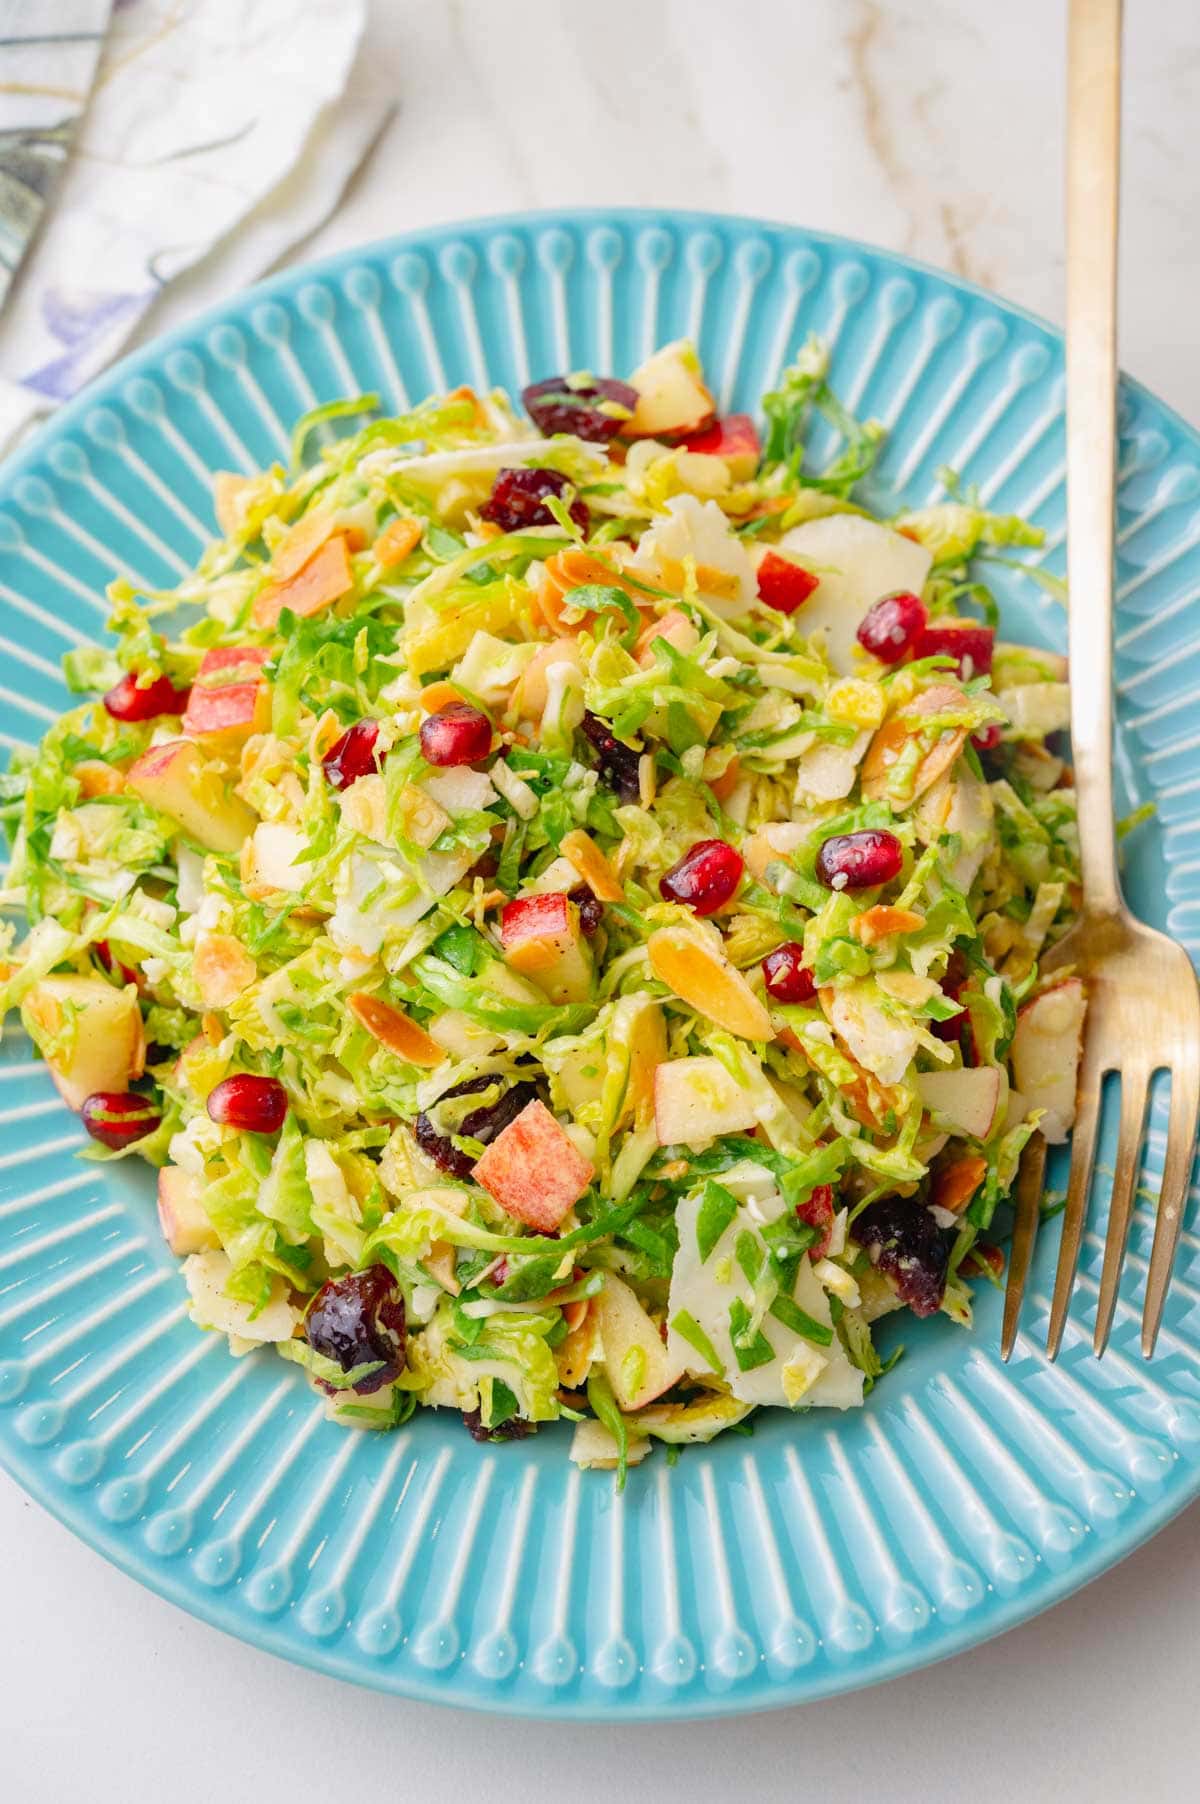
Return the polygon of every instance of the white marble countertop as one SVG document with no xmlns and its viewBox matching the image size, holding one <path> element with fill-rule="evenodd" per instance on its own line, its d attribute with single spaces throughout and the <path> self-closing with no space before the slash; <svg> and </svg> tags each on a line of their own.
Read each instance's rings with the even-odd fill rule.
<svg viewBox="0 0 1200 1804">
<path fill-rule="evenodd" d="M 631 1783 L 657 1800 L 863 1796 L 917 1804 L 969 1794 L 975 1802 L 1189 1797 L 1196 1791 L 1200 1511 L 1192 1510 L 1116 1571 L 1034 1623 L 957 1660 L 875 1690 L 800 1711 L 706 1725 L 614 1729 L 494 1722 L 383 1699 L 284 1665 L 189 1619 L 104 1565 L 0 1476 L 0 1763 L 12 1804 L 54 1804 L 83 1793 L 95 1804 L 170 1797 L 172 1804 L 290 1804 L 303 1800 L 481 1795 L 528 1804 L 559 1795 L 587 1804 Z M 1048 0 L 738 0 L 607 0 L 605 7 L 531 0 L 375 0 L 369 51 L 376 80 L 396 98 L 396 117 L 338 213 L 303 252 L 314 255 L 410 226 L 510 209 L 562 204 L 692 205 L 795 221 L 860 237 L 945 265 L 1057 320 L 1062 315 L 1061 164 L 1064 5 Z M 1193 153 L 1200 73 L 1193 9 L 1177 0 L 1143 0 L 1128 9 L 1122 363 L 1187 415 L 1200 422 L 1200 351 L 1193 325 L 1200 274 L 1200 171 Z"/>
</svg>

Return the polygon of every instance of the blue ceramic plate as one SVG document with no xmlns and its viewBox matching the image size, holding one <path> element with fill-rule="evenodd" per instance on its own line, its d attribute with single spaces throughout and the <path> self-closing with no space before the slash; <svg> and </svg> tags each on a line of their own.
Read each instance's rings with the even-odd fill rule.
<svg viewBox="0 0 1200 1804">
<path fill-rule="evenodd" d="M 761 1418 L 755 1432 L 634 1470 L 623 1499 L 605 1474 L 581 1475 L 566 1460 L 567 1431 L 479 1449 L 451 1416 L 378 1439 L 327 1426 L 299 1371 L 265 1355 L 238 1361 L 185 1320 L 183 1283 L 159 1236 L 146 1173 L 77 1163 L 80 1131 L 17 1033 L 0 1048 L 0 1457 L 22 1484 L 89 1542 L 154 1589 L 247 1641 L 336 1675 L 409 1696 L 509 1712 L 621 1719 L 725 1713 L 809 1699 L 897 1674 L 970 1646 L 1048 1606 L 1141 1543 L 1200 1490 L 1200 1237 L 1188 1222 L 1156 1362 L 1144 1366 L 1136 1342 L 1153 1206 L 1139 1203 L 1112 1349 L 1100 1364 L 1088 1346 L 1101 1257 L 1103 1196 L 1085 1246 L 1074 1318 L 1056 1367 L 1041 1352 L 1057 1231 L 1042 1235 L 1023 1340 L 1009 1369 L 998 1363 L 999 1295 L 982 1297 L 973 1336 L 940 1320 L 906 1326 L 907 1355 L 861 1413 Z M 1047 326 L 962 283 L 871 249 L 789 228 L 695 214 L 575 213 L 502 219 L 405 237 L 276 279 L 125 363 L 62 414 L 0 481 L 0 720 L 7 745 L 34 740 L 68 700 L 56 672 L 61 652 L 102 628 L 105 584 L 123 570 L 150 588 L 174 584 L 213 533 L 210 473 L 285 456 L 291 422 L 318 401 L 375 388 L 390 408 L 459 382 L 512 388 L 567 367 L 625 372 L 659 341 L 696 338 L 722 406 L 750 409 L 810 331 L 830 341 L 838 392 L 891 432 L 871 500 L 885 511 L 937 498 L 939 466 L 953 465 L 993 507 L 1025 513 L 1046 529 L 1045 549 L 1022 557 L 1058 577 L 1065 569 L 1062 344 Z M 1167 408 L 1130 384 L 1122 392 L 1118 543 L 1121 809 L 1153 799 L 1159 815 L 1129 842 L 1129 890 L 1142 916 L 1200 947 L 1200 746 L 1192 697 L 1200 678 L 1200 438 Z M 994 570 L 1009 635 L 1064 643 L 1061 607 L 1020 568 Z M 1162 1158 L 1163 1097 L 1150 1123 L 1150 1172 Z"/>
</svg>

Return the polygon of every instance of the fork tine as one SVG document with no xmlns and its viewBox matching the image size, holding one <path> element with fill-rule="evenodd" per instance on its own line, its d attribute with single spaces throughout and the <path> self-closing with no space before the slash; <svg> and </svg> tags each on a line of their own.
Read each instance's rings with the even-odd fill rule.
<svg viewBox="0 0 1200 1804">
<path fill-rule="evenodd" d="M 1139 1172 L 1148 1098 L 1149 1074 L 1143 1071 L 1130 1072 L 1123 1069 L 1121 1075 L 1120 1126 L 1093 1343 L 1095 1355 L 1101 1356 L 1107 1346 L 1125 1255 L 1129 1224 Z"/>
<path fill-rule="evenodd" d="M 1021 1309 L 1037 1231 L 1041 1198 L 1044 1187 L 1046 1156 L 1046 1142 L 1041 1132 L 1035 1132 L 1025 1146 L 1020 1159 L 1015 1190 L 1015 1215 L 1004 1306 L 1001 1342 L 1001 1359 L 1007 1363 L 1015 1343 Z"/>
<path fill-rule="evenodd" d="M 1156 1225 L 1147 1279 L 1142 1330 L 1142 1353 L 1147 1359 L 1153 1355 L 1170 1280 L 1178 1240 L 1185 1214 L 1200 1112 L 1200 1075 L 1195 1044 L 1191 1045 L 1173 1062 L 1168 1137 L 1156 1216 Z"/>
<path fill-rule="evenodd" d="M 1052 1361 L 1057 1358 L 1068 1314 L 1087 1209 L 1099 1121 L 1101 1097 L 1101 1073 L 1087 1062 L 1080 1076 L 1077 1111 L 1073 1132 L 1068 1189 L 1047 1341 L 1047 1356 Z"/>
</svg>

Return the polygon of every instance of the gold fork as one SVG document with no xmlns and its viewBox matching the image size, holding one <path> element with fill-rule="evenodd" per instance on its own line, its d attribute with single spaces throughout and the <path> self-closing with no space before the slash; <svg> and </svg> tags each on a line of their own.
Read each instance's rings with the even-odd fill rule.
<svg viewBox="0 0 1200 1804">
<path fill-rule="evenodd" d="M 1123 901 L 1116 867 L 1112 790 L 1113 529 L 1115 500 L 1116 300 L 1120 96 L 1121 0 L 1071 0 L 1069 20 L 1067 204 L 1067 417 L 1069 625 L 1071 715 L 1084 902 L 1080 920 L 1044 960 L 1045 971 L 1071 966 L 1083 977 L 1089 999 L 1066 1203 L 1047 1342 L 1050 1359 L 1058 1355 L 1070 1305 L 1091 1183 L 1105 1075 L 1120 1074 L 1120 1126 L 1094 1335 L 1094 1352 L 1102 1355 L 1109 1337 L 1140 1166 L 1150 1081 L 1158 1069 L 1171 1073 L 1169 1126 L 1142 1320 L 1142 1354 L 1153 1354 L 1187 1201 L 1200 1106 L 1200 992 L 1188 954 L 1171 939 L 1134 919 Z M 1014 1342 L 1036 1223 L 1045 1148 L 1037 1135 L 1022 1160 L 1001 1349 L 1006 1359 Z"/>
</svg>

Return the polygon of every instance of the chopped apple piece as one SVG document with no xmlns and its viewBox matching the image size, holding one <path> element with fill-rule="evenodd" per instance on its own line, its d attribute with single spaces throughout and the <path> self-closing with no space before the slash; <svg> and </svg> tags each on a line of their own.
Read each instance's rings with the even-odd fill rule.
<svg viewBox="0 0 1200 1804">
<path fill-rule="evenodd" d="M 639 395 L 632 419 L 622 425 L 622 437 L 674 437 L 698 433 L 711 422 L 715 413 L 714 397 L 704 383 L 698 357 L 692 345 L 682 340 L 661 347 L 629 377 L 630 384 Z"/>
<path fill-rule="evenodd" d="M 738 1083 L 721 1060 L 710 1056 L 697 1056 L 659 1063 L 654 1075 L 654 1104 L 656 1133 L 660 1145 L 682 1144 L 695 1148 L 704 1146 L 721 1134 L 745 1132 L 757 1124 L 756 1098 L 752 1090 Z"/>
<path fill-rule="evenodd" d="M 22 1005 L 22 1019 L 31 1037 L 42 1051 L 58 1091 L 71 1108 L 79 1111 L 87 1097 L 99 1092 L 124 1092 L 144 1068 L 145 1046 L 142 1017 L 134 989 L 117 989 L 97 976 L 45 976 L 31 988 Z"/>
<path fill-rule="evenodd" d="M 1020 1010 L 1011 1049 L 1013 1077 L 1025 1100 L 1027 1112 L 1037 1109 L 1045 1111 L 1040 1126 L 1047 1141 L 1053 1144 L 1064 1142 L 1074 1122 L 1078 1073 L 1086 1008 L 1085 990 L 1079 978 L 1070 978 L 1030 1000 Z"/>
<path fill-rule="evenodd" d="M 604 1289 L 594 1298 L 593 1309 L 596 1318 L 604 1362 L 616 1401 L 623 1411 L 637 1410 L 669 1389 L 684 1374 L 684 1362 L 670 1356 L 656 1326 L 632 1289 L 610 1271 L 605 1277 Z"/>
<path fill-rule="evenodd" d="M 920 595 L 932 562 L 930 551 L 891 529 L 859 515 L 837 514 L 806 522 L 783 534 L 777 551 L 791 553 L 821 577 L 817 588 L 803 606 L 803 629 L 806 635 L 822 635 L 831 666 L 842 675 L 852 672 L 857 629 L 870 608 L 886 594 L 902 589 Z"/>
<path fill-rule="evenodd" d="M 774 1036 L 769 1014 L 738 969 L 725 956 L 718 933 L 699 924 L 658 929 L 646 942 L 650 965 L 656 977 L 694 1010 L 728 1031 L 753 1041 L 768 1041 Z"/>
<path fill-rule="evenodd" d="M 732 414 L 721 417 L 705 430 L 691 434 L 682 441 L 686 450 L 690 453 L 717 457 L 724 460 L 735 483 L 747 482 L 753 478 L 760 460 L 761 448 L 756 426 L 752 418 L 744 414 Z"/>
<path fill-rule="evenodd" d="M 513 1217 L 542 1234 L 556 1232 L 564 1216 L 584 1194 L 595 1176 L 595 1170 L 544 1104 L 535 1099 L 492 1141 L 473 1168 L 472 1177 Z"/>
<path fill-rule="evenodd" d="M 296 893 L 302 890 L 311 873 L 312 865 L 299 862 L 307 851 L 308 843 L 306 836 L 298 829 L 282 823 L 259 822 L 246 846 L 244 854 L 243 884 L 247 891 L 256 890 Z"/>
<path fill-rule="evenodd" d="M 201 1203 L 202 1181 L 198 1175 L 169 1164 L 158 1171 L 157 1200 L 158 1216 L 163 1235 L 172 1253 L 181 1258 L 192 1254 L 219 1249 L 219 1239 Z"/>
<path fill-rule="evenodd" d="M 180 738 L 152 748 L 135 762 L 128 772 L 128 786 L 146 802 L 176 821 L 186 834 L 210 852 L 235 854 L 255 827 L 257 817 L 243 801 L 229 793 L 219 771 L 207 761 L 195 742 Z"/>
<path fill-rule="evenodd" d="M 582 1002 L 590 995 L 592 983 L 592 959 L 581 929 L 578 906 L 562 891 L 517 897 L 505 906 L 501 920 L 501 938 L 508 966 L 533 980 L 552 1002 L 563 1004 Z"/>
<path fill-rule="evenodd" d="M 222 1250 L 195 1252 L 184 1261 L 183 1273 L 191 1298 L 190 1317 L 197 1326 L 230 1334 L 238 1342 L 275 1343 L 290 1339 L 300 1318 L 298 1311 L 288 1303 L 286 1282 L 280 1277 L 273 1278 L 267 1305 L 256 1311 L 251 1303 L 233 1299 L 224 1293 L 233 1271 L 232 1263 Z M 234 1352 L 248 1350 L 234 1346 Z"/>
<path fill-rule="evenodd" d="M 981 1066 L 917 1074 L 917 1085 L 924 1107 L 942 1117 L 961 1133 L 981 1141 L 987 1140 L 1004 1111 L 1006 1088 L 1003 1073 L 995 1067 Z"/>
<path fill-rule="evenodd" d="M 260 671 L 271 655 L 266 647 L 241 646 L 212 649 L 204 654 L 181 721 L 181 729 L 186 737 L 204 739 L 209 748 L 226 751 L 253 734 L 268 731 L 271 713 L 270 690 Z"/>
</svg>

